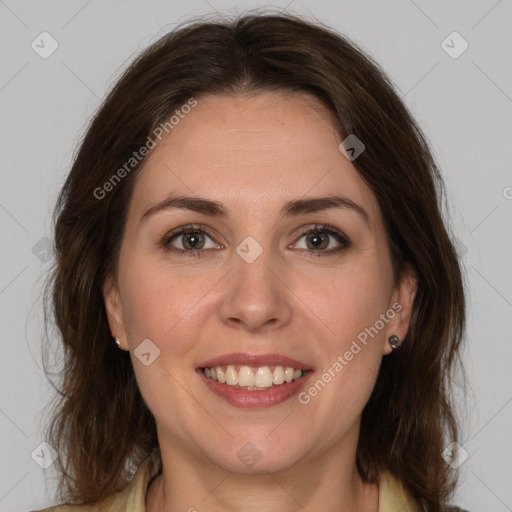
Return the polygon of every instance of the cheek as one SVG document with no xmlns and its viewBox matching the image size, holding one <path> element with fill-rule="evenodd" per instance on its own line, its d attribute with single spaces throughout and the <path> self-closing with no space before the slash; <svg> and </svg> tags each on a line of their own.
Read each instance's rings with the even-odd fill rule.
<svg viewBox="0 0 512 512">
<path fill-rule="evenodd" d="M 163 355 L 169 354 L 171 356 L 182 355 L 192 347 L 194 339 L 198 339 L 203 325 L 212 313 L 211 304 L 215 285 L 219 278 L 218 274 L 201 271 L 198 266 L 196 274 L 180 272 L 166 264 L 156 264 L 143 257 L 131 259 L 120 279 L 124 284 L 122 296 L 124 316 L 131 351 L 143 340 L 149 338 L 161 349 Z"/>
<path fill-rule="evenodd" d="M 139 276 L 132 275 L 125 280 L 126 286 L 124 295 L 123 308 L 130 344 L 138 343 L 141 339 L 149 338 L 156 341 L 161 339 L 163 334 L 171 328 L 174 319 L 180 314 L 178 301 L 173 301 L 173 296 L 177 296 L 178 292 L 175 287 L 164 286 L 162 279 L 157 279 L 149 272 L 145 271 Z"/>
<path fill-rule="evenodd" d="M 317 380 L 318 384 L 306 390 L 314 401 L 316 396 L 323 396 L 326 400 L 318 400 L 318 406 L 329 404 L 345 414 L 351 410 L 355 415 L 359 414 L 369 397 L 375 383 L 382 358 L 382 349 L 386 331 L 381 315 L 388 311 L 389 285 L 389 277 L 376 265 L 365 265 L 361 262 L 345 272 L 335 274 L 321 286 L 319 281 L 302 281 L 302 289 L 297 293 L 308 297 L 308 305 L 318 318 L 317 325 L 325 335 L 319 336 L 318 343 L 322 345 L 322 368 L 318 373 Z"/>
<path fill-rule="evenodd" d="M 303 279 L 297 282 L 296 290 L 298 296 L 307 298 L 307 305 L 323 322 L 329 340 L 332 340 L 332 346 L 341 349 L 361 332 L 373 325 L 387 309 L 390 290 L 390 281 L 387 275 L 379 266 L 372 264 L 366 264 L 362 261 L 346 267 L 342 272 L 332 273 L 329 277 L 310 279 Z"/>
<path fill-rule="evenodd" d="M 142 257 L 133 257 L 118 278 L 124 283 L 122 294 L 124 317 L 133 366 L 140 390 L 150 409 L 159 415 L 174 403 L 174 409 L 187 398 L 181 383 L 185 382 L 189 371 L 188 356 L 194 346 L 194 340 L 198 338 L 198 320 L 194 321 L 194 312 L 203 310 L 193 305 L 201 306 L 200 298 L 209 290 L 201 278 L 193 282 L 170 271 L 168 266 L 155 264 Z M 155 345 L 146 345 L 153 361 L 147 366 L 140 362 L 137 349 L 143 340 L 148 339 Z"/>
<path fill-rule="evenodd" d="M 183 283 L 178 279 L 172 277 L 167 269 L 162 265 L 153 265 L 147 258 L 134 256 L 124 268 L 119 277 L 124 286 L 122 291 L 123 307 L 125 322 L 133 340 L 142 337 L 150 337 L 161 338 L 164 333 L 172 327 L 179 317 L 183 315 L 183 311 L 186 300 L 186 295 L 190 293 L 190 287 L 183 287 Z"/>
</svg>

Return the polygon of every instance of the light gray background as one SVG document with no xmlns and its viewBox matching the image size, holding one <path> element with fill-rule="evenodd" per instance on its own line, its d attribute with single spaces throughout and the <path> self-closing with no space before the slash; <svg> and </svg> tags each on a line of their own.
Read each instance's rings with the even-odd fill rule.
<svg viewBox="0 0 512 512">
<path fill-rule="evenodd" d="M 512 313 L 511 227 L 512 211 L 512 59 L 511 0 L 454 1 L 396 0 L 386 2 L 317 0 L 313 1 L 239 2 L 217 0 L 101 2 L 97 0 L 31 2 L 0 0 L 0 34 L 2 57 L 0 73 L 1 147 L 0 225 L 1 229 L 0 307 L 2 323 L 0 365 L 0 511 L 26 511 L 55 504 L 53 491 L 52 468 L 42 469 L 30 456 L 43 440 L 39 419 L 51 394 L 41 367 L 40 341 L 42 326 L 40 295 L 42 280 L 50 263 L 45 260 L 45 237 L 51 238 L 50 210 L 86 123 L 127 61 L 159 36 L 190 16 L 217 11 L 234 13 L 268 4 L 296 13 L 310 14 L 354 39 L 382 64 L 429 138 L 446 179 L 453 226 L 470 288 L 466 361 L 472 394 L 463 445 L 469 456 L 463 464 L 456 502 L 471 511 L 501 512 L 512 511 L 512 408 L 511 345 Z M 446 53 L 440 43 L 455 30 L 470 44 L 467 50 L 455 60 Z M 44 60 L 30 46 L 44 30 L 50 33 L 60 46 L 51 56 Z M 461 40 L 447 43 L 459 50 Z"/>
</svg>

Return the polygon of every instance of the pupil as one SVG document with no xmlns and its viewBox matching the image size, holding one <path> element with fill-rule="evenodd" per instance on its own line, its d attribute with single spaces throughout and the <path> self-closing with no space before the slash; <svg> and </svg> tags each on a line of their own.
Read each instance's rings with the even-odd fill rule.
<svg viewBox="0 0 512 512">
<path fill-rule="evenodd" d="M 189 248 L 196 249 L 198 244 L 200 245 L 200 240 L 197 234 L 190 234 L 185 237 L 185 246 Z"/>
<path fill-rule="evenodd" d="M 311 236 L 311 240 L 312 244 L 315 248 L 317 248 L 322 245 L 322 242 L 325 241 L 325 236 L 315 234 Z"/>
</svg>

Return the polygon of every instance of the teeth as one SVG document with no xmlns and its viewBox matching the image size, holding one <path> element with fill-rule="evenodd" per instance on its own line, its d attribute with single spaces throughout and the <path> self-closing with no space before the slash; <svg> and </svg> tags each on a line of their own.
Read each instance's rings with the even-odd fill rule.
<svg viewBox="0 0 512 512">
<path fill-rule="evenodd" d="M 275 385 L 279 385 L 284 383 L 284 371 L 282 366 L 276 366 L 273 373 L 273 384 Z"/>
<path fill-rule="evenodd" d="M 304 372 L 299 369 L 295 369 L 291 367 L 275 366 L 273 371 L 267 366 L 258 367 L 255 373 L 251 367 L 244 365 L 240 366 L 237 372 L 235 365 L 227 365 L 224 372 L 222 367 L 203 368 L 203 372 L 206 377 L 210 378 L 234 387 L 238 389 L 257 390 L 265 390 L 284 383 L 288 383 L 297 380 L 303 376 Z"/>
<path fill-rule="evenodd" d="M 290 367 L 287 367 L 284 373 L 284 378 L 286 383 L 287 382 L 288 383 L 292 381 L 294 377 L 294 369 Z"/>
<path fill-rule="evenodd" d="M 272 386 L 273 382 L 273 375 L 270 370 L 267 366 L 263 367 L 259 367 L 256 374 L 256 381 L 255 385 L 258 387 L 268 387 Z"/>
<path fill-rule="evenodd" d="M 226 384 L 231 385 L 233 386 L 238 384 L 238 375 L 233 365 L 228 365 L 227 368 L 225 375 L 225 380 Z"/>
<path fill-rule="evenodd" d="M 217 380 L 221 383 L 225 383 L 225 375 L 221 368 L 219 367 L 217 367 L 216 370 L 217 376 Z"/>
<path fill-rule="evenodd" d="M 238 381 L 239 386 L 247 387 L 251 387 L 255 385 L 256 378 L 252 370 L 247 366 L 241 366 L 238 375 Z"/>
</svg>

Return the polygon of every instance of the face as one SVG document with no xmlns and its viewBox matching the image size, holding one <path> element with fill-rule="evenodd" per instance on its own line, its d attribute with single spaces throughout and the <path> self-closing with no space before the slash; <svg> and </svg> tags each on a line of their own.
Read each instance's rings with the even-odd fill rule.
<svg viewBox="0 0 512 512">
<path fill-rule="evenodd" d="M 338 147 L 341 140 L 327 111 L 310 95 L 266 93 L 252 96 L 204 96 L 149 155 L 133 189 L 121 248 L 116 285 L 112 279 L 105 284 L 104 293 L 112 335 L 120 337 L 122 349 L 129 350 L 139 388 L 157 423 L 160 446 L 182 457 L 238 472 L 283 470 L 301 464 L 314 464 L 328 454 L 355 455 L 360 416 L 374 386 L 382 357 L 392 351 L 386 339 L 394 333 L 402 340 L 408 328 L 415 283 L 410 275 L 394 284 L 385 229 L 376 197 Z M 236 370 L 248 365 L 262 386 L 267 378 L 281 382 L 279 366 L 308 370 L 301 379 L 272 385 L 271 390 L 242 389 L 207 378 L 201 368 L 212 365 L 218 365 L 234 379 L 241 379 Z M 207 203 L 165 203 L 178 195 L 214 201 L 224 215 Z M 336 196 L 343 197 L 335 206 L 310 200 Z"/>
</svg>

